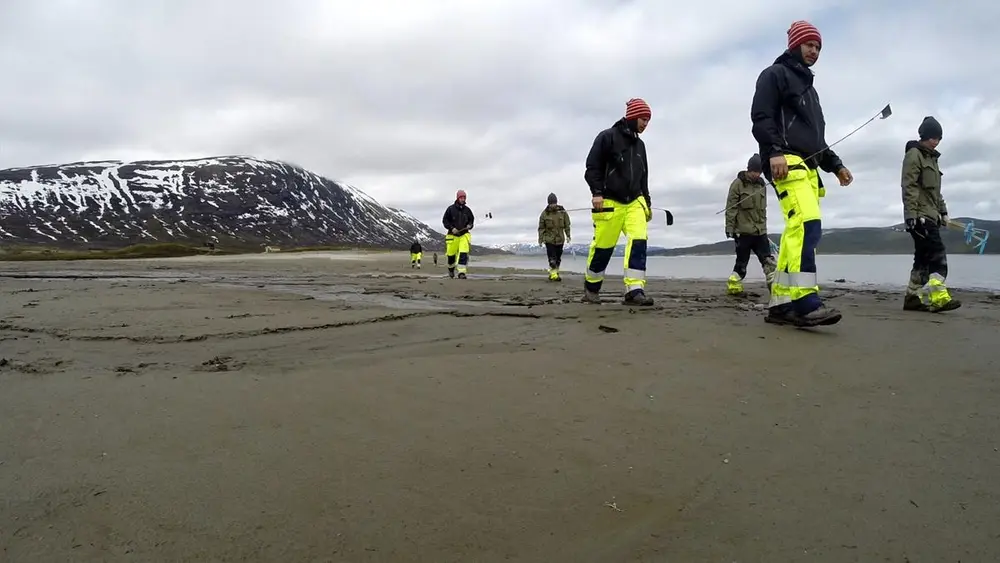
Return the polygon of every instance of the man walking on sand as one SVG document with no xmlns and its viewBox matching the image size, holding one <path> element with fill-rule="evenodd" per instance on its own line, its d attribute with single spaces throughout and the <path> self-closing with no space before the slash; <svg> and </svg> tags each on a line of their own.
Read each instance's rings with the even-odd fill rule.
<svg viewBox="0 0 1000 563">
<path fill-rule="evenodd" d="M 626 235 L 624 274 L 625 291 L 623 305 L 651 306 L 654 302 L 644 291 L 646 283 L 647 224 L 651 217 L 651 200 L 648 188 L 648 165 L 646 149 L 640 135 L 646 128 L 651 117 L 651 109 L 645 101 L 634 97 L 626 103 L 625 115 L 609 128 L 597 134 L 587 157 L 584 177 L 592 195 L 592 218 L 594 226 L 594 236 L 589 248 L 582 303 L 601 304 L 600 294 L 606 270 L 622 232 Z"/>
<path fill-rule="evenodd" d="M 946 227 L 949 220 L 947 206 L 941 193 L 942 177 L 938 162 L 940 154 L 937 149 L 943 135 L 942 125 L 933 117 L 929 116 L 924 118 L 918 129 L 919 140 L 911 140 L 906 143 L 901 175 L 902 197 L 906 229 L 914 240 L 914 260 L 903 304 L 903 310 L 935 312 L 954 310 L 961 306 L 960 302 L 950 296 L 945 283 L 948 272 L 946 249 L 939 229 Z"/>
<path fill-rule="evenodd" d="M 414 268 L 421 269 L 422 253 L 422 247 L 418 241 L 414 241 L 411 245 L 410 250 L 411 265 L 411 269 Z"/>
<path fill-rule="evenodd" d="M 825 137 L 825 122 L 818 94 L 813 85 L 814 75 L 810 68 L 818 61 L 823 40 L 816 27 L 805 21 L 795 21 L 787 31 L 787 50 L 759 74 L 751 107 L 752 133 L 759 145 L 759 153 L 765 162 L 764 173 L 774 184 L 785 222 L 780 244 L 778 260 L 766 322 L 799 326 L 831 325 L 840 321 L 842 313 L 825 305 L 819 296 L 815 251 L 822 235 L 820 199 L 826 195 L 816 167 L 836 175 L 841 186 L 848 186 L 854 178 L 834 150 L 827 148 Z"/>
<path fill-rule="evenodd" d="M 735 240 L 736 256 L 734 268 L 727 282 L 727 293 L 731 295 L 740 295 L 744 293 L 743 280 L 746 276 L 751 251 L 757 256 L 765 275 L 769 291 L 773 282 L 776 264 L 770 248 L 770 244 L 767 234 L 767 202 L 765 184 L 761 177 L 762 171 L 762 161 L 759 154 L 754 154 L 748 161 L 747 170 L 739 172 L 730 186 L 726 204 L 725 227 L 726 237 Z"/>
<path fill-rule="evenodd" d="M 455 201 L 446 209 L 442 220 L 446 233 L 445 241 L 446 245 L 446 254 L 449 277 L 454 278 L 456 271 L 456 261 L 457 263 L 458 279 L 466 279 L 469 256 L 471 248 L 471 231 L 474 226 L 475 218 L 471 209 L 466 205 L 467 195 L 464 190 L 457 190 Z"/>
<path fill-rule="evenodd" d="M 571 223 L 570 218 L 564 207 L 558 204 L 557 196 L 553 193 L 549 193 L 547 200 L 547 205 L 540 215 L 538 225 L 538 244 L 545 246 L 549 267 L 549 281 L 562 281 L 559 272 L 564 245 L 571 241 Z"/>
</svg>

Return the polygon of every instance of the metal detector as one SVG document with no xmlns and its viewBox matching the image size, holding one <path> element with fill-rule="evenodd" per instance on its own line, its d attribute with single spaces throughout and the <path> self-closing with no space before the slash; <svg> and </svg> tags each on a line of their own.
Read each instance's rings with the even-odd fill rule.
<svg viewBox="0 0 1000 563">
<path fill-rule="evenodd" d="M 867 121 L 840 139 L 830 144 L 803 160 L 807 161 L 845 140 L 869 124 L 876 119 L 885 119 L 892 115 L 891 105 L 887 104 L 882 110 L 873 116 Z M 738 205 L 748 198 L 743 198 L 733 204 L 715 213 L 717 215 L 723 213 L 732 208 Z M 775 185 L 764 177 L 766 184 L 771 186 L 772 188 L 777 189 Z M 763 165 L 769 165 L 766 161 Z"/>
</svg>

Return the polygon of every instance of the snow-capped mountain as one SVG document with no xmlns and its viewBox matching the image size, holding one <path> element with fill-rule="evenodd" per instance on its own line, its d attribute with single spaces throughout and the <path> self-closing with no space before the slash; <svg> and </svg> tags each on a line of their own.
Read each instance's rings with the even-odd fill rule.
<svg viewBox="0 0 1000 563">
<path fill-rule="evenodd" d="M 545 247 L 534 243 L 506 243 L 493 246 L 494 248 L 517 255 L 531 256 L 538 255 L 546 255 Z M 564 254 L 578 254 L 586 256 L 589 249 L 588 245 L 571 243 L 564 245 Z"/>
<path fill-rule="evenodd" d="M 144 242 L 185 242 L 200 245 L 208 242 L 233 245 L 308 245 L 352 244 L 406 248 L 416 239 L 427 248 L 442 246 L 444 236 L 402 210 L 386 207 L 354 186 L 333 181 L 289 163 L 239 156 L 172 161 L 95 161 L 0 170 L 0 238 L 5 242 L 76 246 L 119 246 Z"/>
</svg>

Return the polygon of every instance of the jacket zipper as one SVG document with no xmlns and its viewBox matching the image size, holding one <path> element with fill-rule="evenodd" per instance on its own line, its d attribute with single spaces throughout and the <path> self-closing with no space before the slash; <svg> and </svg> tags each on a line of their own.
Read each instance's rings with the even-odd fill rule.
<svg viewBox="0 0 1000 563">
<path fill-rule="evenodd" d="M 634 168 L 633 170 L 634 160 L 635 146 L 634 141 L 629 150 L 629 170 L 630 168 L 629 184 L 628 188 L 631 190 L 633 186 L 634 182 Z"/>
</svg>

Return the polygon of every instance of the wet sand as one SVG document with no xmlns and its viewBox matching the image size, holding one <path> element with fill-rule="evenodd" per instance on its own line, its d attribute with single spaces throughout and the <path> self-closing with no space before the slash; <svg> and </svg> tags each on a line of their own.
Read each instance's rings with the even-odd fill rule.
<svg viewBox="0 0 1000 563">
<path fill-rule="evenodd" d="M 903 313 L 898 295 L 830 289 L 824 295 L 846 314 L 839 326 L 804 330 L 767 325 L 755 303 L 766 302 L 765 288 L 751 284 L 747 300 L 723 297 L 724 282 L 652 281 L 649 288 L 657 306 L 636 312 L 615 302 L 621 279 L 609 280 L 602 307 L 578 304 L 581 276 L 567 275 L 563 283 L 474 268 L 469 280 L 448 280 L 442 267 L 411 271 L 405 254 L 371 254 L 366 260 L 292 255 L 110 262 L 0 263 L 0 561 L 61 561 L 614 562 L 984 562 L 1000 560 L 1000 298 L 956 290 L 966 307 L 947 314 Z"/>
</svg>

